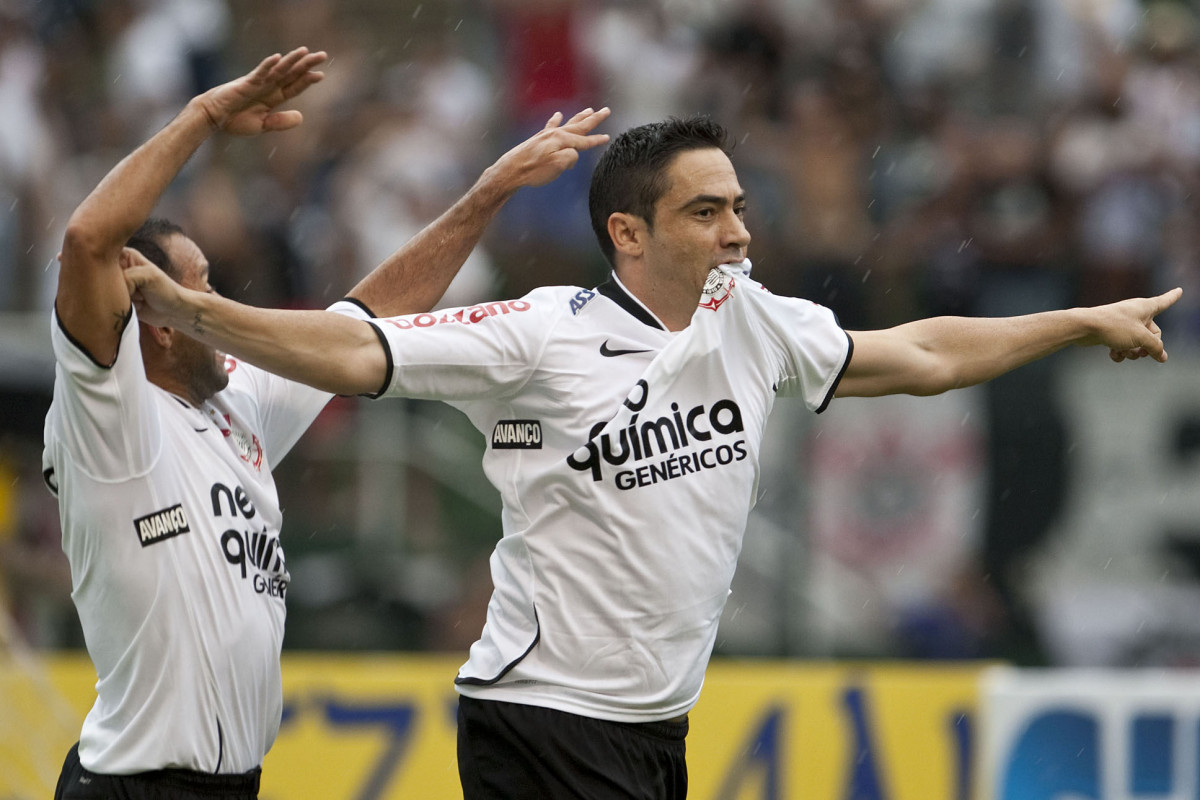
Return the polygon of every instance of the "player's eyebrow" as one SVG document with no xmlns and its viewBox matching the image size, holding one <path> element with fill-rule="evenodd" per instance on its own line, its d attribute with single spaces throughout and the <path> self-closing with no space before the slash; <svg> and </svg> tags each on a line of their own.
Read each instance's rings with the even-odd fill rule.
<svg viewBox="0 0 1200 800">
<path fill-rule="evenodd" d="M 706 204 L 722 206 L 731 204 L 730 199 L 724 196 L 705 194 L 701 194 L 693 197 L 682 204 L 680 208 L 685 209 L 693 206 Z M 734 205 L 745 201 L 745 192 L 740 192 L 731 200 Z"/>
</svg>

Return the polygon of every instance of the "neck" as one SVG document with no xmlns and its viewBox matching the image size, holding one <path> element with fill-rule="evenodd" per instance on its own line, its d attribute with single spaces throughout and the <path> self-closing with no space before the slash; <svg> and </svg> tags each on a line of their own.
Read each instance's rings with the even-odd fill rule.
<svg viewBox="0 0 1200 800">
<path fill-rule="evenodd" d="M 641 302 L 672 332 L 681 331 L 689 326 L 703 290 L 705 275 L 696 280 L 695 276 L 676 274 L 668 276 L 648 274 L 645 270 L 630 267 L 620 268 L 616 270 L 618 277 L 627 290 Z"/>
<path fill-rule="evenodd" d="M 200 408 L 207 398 L 198 396 L 196 391 L 185 383 L 177 380 L 162 376 L 148 376 L 149 381 L 167 392 L 187 402 L 195 408 Z"/>
</svg>

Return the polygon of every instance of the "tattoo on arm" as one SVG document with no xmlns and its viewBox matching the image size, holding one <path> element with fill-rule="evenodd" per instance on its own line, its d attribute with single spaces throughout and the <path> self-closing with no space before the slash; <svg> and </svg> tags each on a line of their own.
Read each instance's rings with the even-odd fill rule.
<svg viewBox="0 0 1200 800">
<path fill-rule="evenodd" d="M 194 315 L 191 326 L 193 330 L 196 334 L 203 334 L 205 330 L 201 312 L 197 311 Z"/>
<path fill-rule="evenodd" d="M 115 312 L 114 315 L 115 319 L 114 326 L 114 331 L 118 333 L 123 331 L 131 318 L 133 313 L 133 308 L 131 306 L 123 312 Z"/>
</svg>

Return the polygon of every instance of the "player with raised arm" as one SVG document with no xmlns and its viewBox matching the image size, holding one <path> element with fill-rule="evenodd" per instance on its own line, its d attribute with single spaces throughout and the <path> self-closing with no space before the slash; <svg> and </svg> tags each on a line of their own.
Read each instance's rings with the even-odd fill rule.
<svg viewBox="0 0 1200 800">
<path fill-rule="evenodd" d="M 731 162 L 725 131 L 705 117 L 642 125 L 618 136 L 600 159 L 591 181 L 590 206 L 593 228 L 614 272 L 598 287 L 546 287 L 505 303 L 366 322 L 327 314 L 256 309 L 176 287 L 145 263 L 130 267 L 127 282 L 139 308 L 280 374 L 336 392 L 443 399 L 463 411 L 489 442 L 483 466 L 503 497 L 503 532 L 491 560 L 494 589 L 484 629 L 459 672 L 459 772 L 467 798 L 686 797 L 686 714 L 697 701 L 755 496 L 764 426 L 777 396 L 793 396 L 818 413 L 835 397 L 938 393 L 987 380 L 1068 345 L 1106 346 L 1115 358 L 1167 358 L 1155 317 L 1177 301 L 1180 291 L 1107 305 L 1004 319 L 934 318 L 879 331 L 845 331 L 830 310 L 805 300 L 773 295 L 750 277 L 744 193 Z"/>
<path fill-rule="evenodd" d="M 67 224 L 51 334 L 57 363 L 53 400 L 45 423 L 45 482 L 57 497 L 76 606 L 97 675 L 97 698 L 64 764 L 55 796 L 61 798 L 256 798 L 262 759 L 276 737 L 281 717 L 280 657 L 289 576 L 281 537 L 281 511 L 271 473 L 331 396 L 226 357 L 178 327 L 149 324 L 135 313 L 121 272 L 134 254 L 158 265 L 180 286 L 209 295 L 208 264 L 200 248 L 170 221 L 148 218 L 163 191 L 198 147 L 217 130 L 242 137 L 292 129 L 301 123 L 300 112 L 279 107 L 320 80 L 326 55 L 302 48 L 264 59 L 252 72 L 193 98 L 176 118 L 116 166 L 78 207 Z M 575 163 L 579 152 L 608 140 L 591 132 L 608 114 L 588 109 L 564 123 L 557 113 L 538 134 L 504 154 L 454 206 L 364 278 L 329 317 L 361 318 L 424 311 L 434 306 L 500 206 L 519 188 L 547 182 Z"/>
</svg>

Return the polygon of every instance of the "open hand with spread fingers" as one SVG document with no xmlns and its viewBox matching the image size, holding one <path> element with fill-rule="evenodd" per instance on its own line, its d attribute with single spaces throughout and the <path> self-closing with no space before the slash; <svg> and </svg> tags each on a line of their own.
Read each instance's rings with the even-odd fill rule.
<svg viewBox="0 0 1200 800">
<path fill-rule="evenodd" d="M 563 113 L 555 112 L 542 129 L 504 154 L 485 174 L 484 179 L 499 181 L 510 193 L 522 187 L 535 187 L 549 183 L 577 163 L 581 152 L 609 142 L 609 134 L 596 134 L 591 132 L 611 114 L 610 109 L 606 107 L 598 110 L 587 108 L 577 113 L 563 124 Z"/>
<path fill-rule="evenodd" d="M 312 52 L 301 46 L 284 55 L 275 54 L 266 58 L 252 71 L 241 77 L 211 89 L 193 100 L 203 109 L 214 128 L 239 136 L 254 136 L 264 132 L 288 130 L 301 124 L 303 117 L 298 110 L 276 110 L 279 105 L 292 99 L 323 78 L 324 74 L 316 69 L 327 61 L 327 55 L 324 51 Z"/>
</svg>

